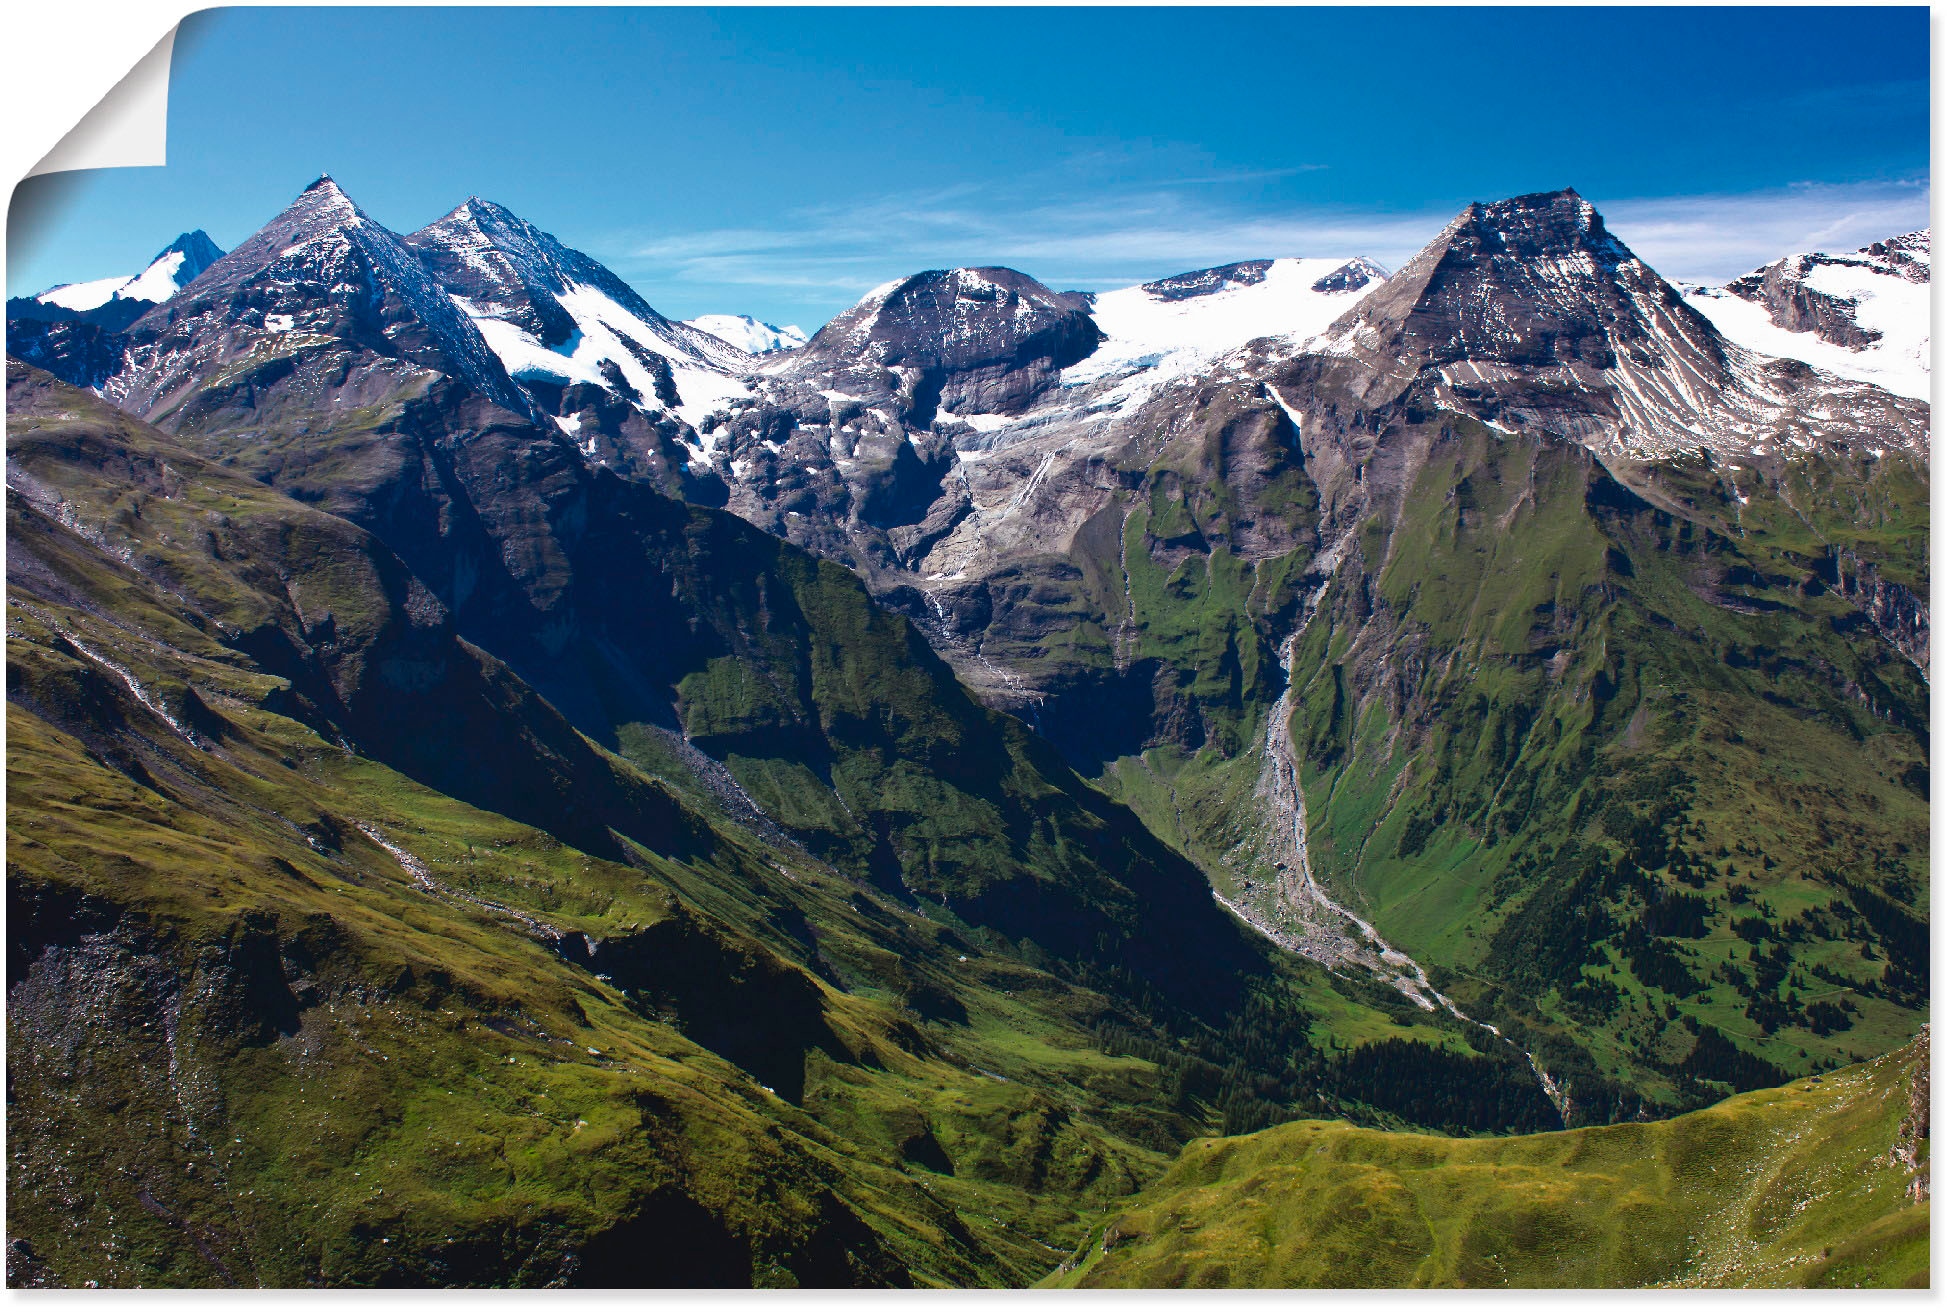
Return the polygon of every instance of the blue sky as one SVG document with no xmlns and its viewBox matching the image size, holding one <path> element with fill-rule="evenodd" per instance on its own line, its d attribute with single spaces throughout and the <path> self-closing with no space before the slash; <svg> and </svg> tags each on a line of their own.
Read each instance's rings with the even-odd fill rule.
<svg viewBox="0 0 1947 1312">
<path fill-rule="evenodd" d="M 1060 288 L 1106 288 L 1229 260 L 1278 255 L 1367 255 L 1395 268 L 1465 203 L 1572 184 L 1606 213 L 1612 229 L 1669 277 L 1726 278 L 1793 249 L 1850 247 L 1928 222 L 1929 82 L 1927 9 L 1785 9 L 234 9 L 207 11 L 184 24 L 172 75 L 169 166 L 82 174 L 65 187 L 50 230 L 11 251 L 8 294 L 134 270 L 180 230 L 201 227 L 229 249 L 327 171 L 380 223 L 408 232 L 475 193 L 500 202 L 616 269 L 664 313 L 742 312 L 813 328 L 875 284 L 924 267 L 1007 263 Z"/>
</svg>

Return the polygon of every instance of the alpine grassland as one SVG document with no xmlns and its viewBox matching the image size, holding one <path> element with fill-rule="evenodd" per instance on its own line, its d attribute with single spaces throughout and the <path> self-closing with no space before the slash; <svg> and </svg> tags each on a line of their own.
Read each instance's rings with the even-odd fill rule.
<svg viewBox="0 0 1947 1312">
<path fill-rule="evenodd" d="M 1460 1139 L 1384 1132 L 1340 1123 L 1300 1120 L 1243 1137 L 1194 1141 L 1160 1180 L 1096 1227 L 1050 1285 L 1062 1287 L 1530 1287 L 1928 1287 L 1928 1046 L 1924 1036 L 1884 1056 L 1779 1088 L 1743 1094 L 1671 1119 L 1512 1137 Z"/>
</svg>

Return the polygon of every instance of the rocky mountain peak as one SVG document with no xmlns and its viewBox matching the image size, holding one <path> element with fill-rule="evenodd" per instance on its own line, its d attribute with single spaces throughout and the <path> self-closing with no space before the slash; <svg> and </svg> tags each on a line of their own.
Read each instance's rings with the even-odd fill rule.
<svg viewBox="0 0 1947 1312">
<path fill-rule="evenodd" d="M 1618 352 L 1653 335 L 1647 320 L 1667 311 L 1695 319 L 1668 285 L 1609 233 L 1595 208 L 1571 189 L 1520 196 L 1492 204 L 1472 203 L 1387 283 L 1336 324 L 1328 338 L 1335 346 L 1384 351 L 1409 368 L 1464 362 L 1523 367 L 1575 364 L 1601 370 L 1614 366 Z M 1697 337 L 1708 339 L 1709 327 L 1696 319 Z"/>
<path fill-rule="evenodd" d="M 594 329 L 597 321 L 636 344 L 619 348 L 633 358 L 648 352 L 718 370 L 735 371 L 748 365 L 747 357 L 707 334 L 664 318 L 634 288 L 590 256 L 569 247 L 501 205 L 475 195 L 442 218 L 404 238 L 450 294 L 462 297 L 472 318 L 512 325 L 550 350 Z M 491 336 L 498 350 L 510 344 Z"/>
<path fill-rule="evenodd" d="M 1897 271 L 1911 282 L 1930 282 L 1930 255 L 1931 239 L 1930 228 L 1924 228 L 1863 247 L 1859 253 L 1883 262 L 1889 268 Z"/>
<path fill-rule="evenodd" d="M 948 410 L 1017 414 L 1058 382 L 1060 370 L 1087 357 L 1102 340 L 1083 294 L 1055 292 L 1026 274 L 1003 267 L 928 270 L 882 286 L 825 326 L 798 354 L 805 370 L 911 371 L 918 394 L 932 392 Z"/>
<path fill-rule="evenodd" d="M 1327 356 L 1356 359 L 1362 366 L 1345 375 L 1355 394 L 1368 403 L 1391 398 L 1421 379 L 1439 405 L 1485 420 L 1553 435 L 1633 458 L 1656 458 L 1701 448 L 1727 454 L 1769 450 L 1795 412 L 1847 409 L 1806 405 L 1805 393 L 1836 383 L 1733 346 L 1709 319 L 1609 232 L 1596 209 L 1571 189 L 1467 206 L 1421 253 L 1322 334 L 1317 347 Z M 1903 416 L 1835 427 L 1833 439 L 1906 440 Z M 1879 401 L 1860 412 L 1880 416 Z"/>
<path fill-rule="evenodd" d="M 171 255 L 179 255 L 183 258 L 173 269 L 174 280 L 178 288 L 187 284 L 222 257 L 225 253 L 201 228 L 180 235 L 157 254 L 150 267 L 168 260 Z"/>
<path fill-rule="evenodd" d="M 328 175 L 323 175 L 307 186 L 279 218 L 300 218 L 316 223 L 335 225 L 357 224 L 368 221 L 363 212 L 342 188 Z"/>
<path fill-rule="evenodd" d="M 332 340 L 454 377 L 496 404 L 524 414 L 530 408 L 481 336 L 402 239 L 368 217 L 328 175 L 311 184 L 262 229 L 206 269 L 191 286 L 142 317 L 130 328 L 132 370 L 108 387 L 117 403 L 146 415 L 200 365 L 241 352 L 277 355 Z"/>
<path fill-rule="evenodd" d="M 1383 267 L 1363 257 L 1355 257 L 1336 269 L 1322 276 L 1312 283 L 1311 288 L 1314 292 L 1329 294 L 1351 292 L 1386 280 L 1389 276 Z"/>
</svg>

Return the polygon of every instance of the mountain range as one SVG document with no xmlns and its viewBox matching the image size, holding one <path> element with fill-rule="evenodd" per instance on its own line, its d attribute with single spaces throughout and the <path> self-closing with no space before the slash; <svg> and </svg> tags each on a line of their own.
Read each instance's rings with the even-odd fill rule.
<svg viewBox="0 0 1947 1312">
<path fill-rule="evenodd" d="M 884 284 L 810 336 L 730 315 L 671 321 L 602 264 L 477 196 L 413 234 L 389 232 L 325 177 L 227 255 L 190 233 L 137 280 L 9 302 L 10 1278 L 16 1283 L 1026 1284 L 1076 1268 L 1093 1284 L 1164 1269 L 1107 1257 L 1106 1217 L 1177 1207 L 1201 1137 L 1338 1117 L 1390 1154 L 1406 1132 L 1512 1135 L 1662 1118 L 1892 1052 L 1927 1017 L 1927 233 L 1848 253 L 1790 256 L 1718 289 L 1665 282 L 1572 190 L 1471 205 L 1396 273 L 1358 257 L 1250 259 L 1103 293 L 1057 291 L 1011 268 L 928 269 Z"/>
</svg>

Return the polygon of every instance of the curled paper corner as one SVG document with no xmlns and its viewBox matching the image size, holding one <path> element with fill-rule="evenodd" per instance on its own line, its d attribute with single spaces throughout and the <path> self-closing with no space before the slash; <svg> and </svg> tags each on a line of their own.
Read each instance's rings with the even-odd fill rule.
<svg viewBox="0 0 1947 1312">
<path fill-rule="evenodd" d="M 27 178 L 75 170 L 166 165 L 169 72 L 179 25 L 171 27 L 159 41 L 27 174 Z"/>
</svg>

